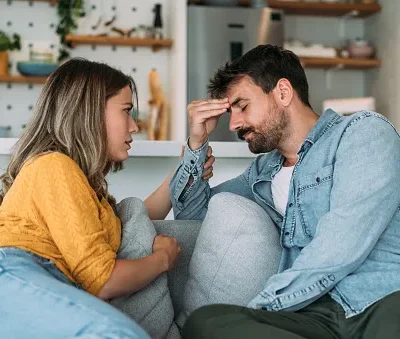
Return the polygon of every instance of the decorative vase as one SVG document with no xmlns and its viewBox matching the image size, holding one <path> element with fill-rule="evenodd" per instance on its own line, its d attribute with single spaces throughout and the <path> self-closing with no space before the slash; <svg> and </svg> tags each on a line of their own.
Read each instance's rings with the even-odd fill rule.
<svg viewBox="0 0 400 339">
<path fill-rule="evenodd" d="M 0 51 L 0 76 L 3 75 L 7 75 L 9 74 L 8 69 L 9 60 L 8 53 L 7 51 Z"/>
</svg>

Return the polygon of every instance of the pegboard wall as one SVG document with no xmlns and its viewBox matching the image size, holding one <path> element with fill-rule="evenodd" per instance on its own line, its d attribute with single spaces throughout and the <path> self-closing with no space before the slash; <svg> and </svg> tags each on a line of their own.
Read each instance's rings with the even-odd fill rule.
<svg viewBox="0 0 400 339">
<path fill-rule="evenodd" d="M 55 33 L 58 21 L 57 8 L 45 2 L 6 0 L 0 0 L 0 30 L 9 34 L 18 33 L 21 37 L 21 51 L 15 51 L 9 52 L 11 75 L 18 75 L 16 68 L 17 61 L 29 60 L 29 53 L 31 49 L 37 49 L 51 51 L 57 61 L 59 45 L 59 36 Z M 154 53 L 151 48 L 146 47 L 77 45 L 71 52 L 71 57 L 82 57 L 95 61 L 105 62 L 114 67 L 133 77 L 138 88 L 140 117 L 145 118 L 148 113 L 147 102 L 149 98 L 148 74 L 154 67 L 159 73 L 163 83 L 163 88 L 168 98 L 170 83 L 170 50 L 162 49 Z M 171 0 L 84 0 L 86 16 L 78 20 L 78 28 L 75 34 L 85 35 L 107 33 L 111 36 L 119 36 L 103 24 L 114 19 L 112 26 L 127 30 L 141 25 L 152 26 L 154 18 L 153 8 L 156 3 L 162 4 L 163 34 L 165 38 L 175 38 L 170 35 L 170 24 L 173 13 L 167 3 Z M 0 126 L 10 126 L 6 137 L 18 137 L 29 118 L 43 85 L 39 84 L 30 85 L 22 83 L 15 83 L 9 84 L 0 82 Z M 145 134 L 141 133 L 137 139 L 146 138 Z"/>
</svg>

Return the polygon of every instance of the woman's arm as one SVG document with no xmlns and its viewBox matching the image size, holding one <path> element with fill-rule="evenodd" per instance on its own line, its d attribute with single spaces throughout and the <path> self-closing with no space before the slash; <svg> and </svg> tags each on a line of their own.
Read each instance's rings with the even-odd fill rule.
<svg viewBox="0 0 400 339">
<path fill-rule="evenodd" d="M 167 177 L 164 181 L 144 202 L 151 220 L 163 220 L 167 216 L 170 211 L 172 207 L 169 190 L 169 186 L 170 180 L 172 176 L 175 171 L 175 168 Z M 213 175 L 213 164 L 216 158 L 212 154 L 212 149 L 213 148 L 209 147 L 207 153 L 208 160 L 206 162 L 204 166 L 204 170 L 202 174 L 202 179 L 206 180 L 210 179 Z M 182 147 L 182 151 L 181 158 L 183 154 L 184 147 Z"/>
<path fill-rule="evenodd" d="M 169 183 L 172 175 L 174 171 L 169 174 L 161 185 L 144 201 L 144 203 L 148 211 L 149 216 L 151 220 L 163 220 L 168 214 L 172 207 L 170 199 L 169 190 Z"/>
<path fill-rule="evenodd" d="M 122 259 L 117 259 L 110 277 L 101 289 L 97 296 L 103 300 L 107 300 L 134 293 L 144 288 L 162 273 L 168 271 L 174 267 L 181 249 L 176 239 L 169 236 L 159 235 L 155 237 L 153 247 L 153 253 L 146 257 L 139 259 L 126 260 Z"/>
</svg>

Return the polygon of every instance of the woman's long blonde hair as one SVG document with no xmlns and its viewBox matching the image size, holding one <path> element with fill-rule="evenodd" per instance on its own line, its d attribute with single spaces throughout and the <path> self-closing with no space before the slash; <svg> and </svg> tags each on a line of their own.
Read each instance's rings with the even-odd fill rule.
<svg viewBox="0 0 400 339">
<path fill-rule="evenodd" d="M 107 152 L 107 137 L 105 121 L 105 110 L 107 100 L 116 95 L 122 89 L 127 86 L 131 87 L 133 93 L 135 109 L 137 109 L 137 93 L 135 84 L 132 78 L 113 68 L 103 63 L 92 62 L 81 58 L 74 58 L 61 65 L 48 79 L 41 93 L 35 108 L 33 116 L 16 145 L 6 172 L 1 177 L 2 188 L 1 199 L 6 195 L 25 162 L 33 157 L 46 152 L 60 152 L 72 158 L 81 168 L 98 197 L 104 197 L 114 206 L 116 201 L 108 192 L 107 182 L 105 177 L 110 170 L 119 171 L 122 167 L 122 163 L 114 163 L 110 161 Z"/>
</svg>

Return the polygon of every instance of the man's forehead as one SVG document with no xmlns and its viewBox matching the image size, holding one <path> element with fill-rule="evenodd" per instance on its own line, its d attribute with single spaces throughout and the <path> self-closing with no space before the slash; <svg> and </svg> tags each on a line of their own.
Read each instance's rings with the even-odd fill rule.
<svg viewBox="0 0 400 339">
<path fill-rule="evenodd" d="M 253 83 L 248 77 L 244 77 L 235 83 L 230 86 L 227 91 L 227 98 L 228 96 L 230 102 L 234 101 L 237 98 L 241 98 L 248 97 L 251 92 L 251 91 L 255 85 Z"/>
</svg>

